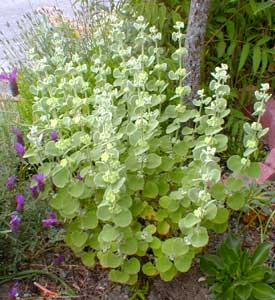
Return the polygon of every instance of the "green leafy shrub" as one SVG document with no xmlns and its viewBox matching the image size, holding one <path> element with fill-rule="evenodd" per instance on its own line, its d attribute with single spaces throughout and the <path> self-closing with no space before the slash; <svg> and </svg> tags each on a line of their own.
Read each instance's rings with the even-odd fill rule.
<svg viewBox="0 0 275 300">
<path fill-rule="evenodd" d="M 273 1 L 228 1 L 212 0 L 209 12 L 204 49 L 202 54 L 201 79 L 201 85 L 207 89 L 209 74 L 216 66 L 222 63 L 227 64 L 230 71 L 230 75 L 229 84 L 231 88 L 231 93 L 228 99 L 229 106 L 231 113 L 228 117 L 228 122 L 224 128 L 229 139 L 228 148 L 222 155 L 224 160 L 234 154 L 243 152 L 242 140 L 244 135 L 243 124 L 252 116 L 250 115 L 254 100 L 252 90 L 263 81 L 271 83 L 272 89 L 274 86 L 274 42 L 273 25 L 275 17 Z M 154 0 L 146 1 L 130 0 L 130 11 L 133 10 L 144 16 L 146 20 L 152 25 L 156 25 L 163 35 L 162 44 L 168 52 L 174 51 L 174 45 L 171 39 L 171 31 L 176 21 L 182 20 L 186 21 L 188 17 L 190 1 L 178 1 Z M 260 160 L 266 155 L 266 151 L 261 146 L 258 151 L 254 153 L 255 159 Z"/>
<path fill-rule="evenodd" d="M 234 235 L 229 235 L 227 238 L 219 247 L 216 255 L 208 254 L 201 258 L 200 263 L 202 270 L 208 275 L 208 279 L 210 286 L 210 292 L 213 293 L 214 299 L 226 300 L 244 300 L 248 299 L 253 300 L 268 300 L 275 299 L 275 289 L 270 285 L 275 283 L 274 271 L 263 263 L 268 259 L 269 253 L 273 245 L 271 242 L 264 242 L 257 247 L 252 255 L 250 255 L 247 249 L 243 250 L 238 239 Z"/>
<path fill-rule="evenodd" d="M 66 243 L 79 255 L 86 266 L 93 267 L 97 258 L 103 267 L 111 269 L 109 276 L 111 280 L 131 284 L 135 283 L 140 271 L 149 276 L 160 275 L 163 280 L 170 280 L 179 272 L 185 272 L 190 268 L 195 254 L 208 243 L 208 229 L 222 231 L 226 229 L 230 210 L 225 205 L 236 209 L 245 205 L 240 191 L 244 184 L 234 177 L 240 175 L 258 177 L 258 164 L 250 162 L 249 155 L 256 150 L 258 139 L 264 132 L 258 123 L 247 124 L 245 143 L 245 157 L 235 156 L 228 161 L 228 167 L 234 172 L 230 184 L 224 186 L 221 182 L 221 171 L 218 155 L 227 148 L 227 138 L 222 132 L 225 117 L 229 114 L 225 97 L 231 92 L 226 83 L 228 77 L 226 64 L 216 69 L 209 87 L 213 95 L 206 97 L 202 90 L 194 102 L 195 108 L 190 109 L 181 103 L 181 99 L 190 89 L 180 85 L 186 73 L 181 60 L 187 51 L 182 47 L 183 23 L 177 23 L 172 38 L 178 45 L 178 49 L 172 54 L 172 58 L 166 57 L 159 45 L 161 34 L 153 27 L 149 28 L 141 16 L 134 22 L 125 21 L 113 13 L 94 29 L 89 62 L 77 54 L 67 57 L 63 49 L 63 41 L 59 34 L 54 34 L 55 52 L 52 57 L 40 59 L 34 50 L 29 54 L 38 78 L 37 83 L 29 88 L 34 97 L 33 114 L 35 121 L 28 134 L 30 146 L 24 157 L 46 176 L 44 196 L 49 198 L 50 204 L 67 224 Z M 266 86 L 257 95 L 256 109 L 259 116 L 267 98 Z"/>
</svg>

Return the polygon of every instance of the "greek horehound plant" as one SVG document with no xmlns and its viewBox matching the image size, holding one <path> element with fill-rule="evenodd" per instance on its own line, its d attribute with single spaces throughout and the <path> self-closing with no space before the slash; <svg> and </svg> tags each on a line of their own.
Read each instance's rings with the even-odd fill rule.
<svg viewBox="0 0 275 300">
<path fill-rule="evenodd" d="M 95 30 L 93 43 L 90 47 L 90 61 L 88 66 L 78 54 L 72 55 L 72 60 L 68 60 L 62 49 L 62 42 L 58 35 L 54 36 L 56 47 L 54 57 L 39 60 L 33 51 L 31 55 L 39 79 L 36 86 L 29 87 L 35 98 L 33 109 L 35 122 L 30 129 L 29 138 L 30 146 L 25 155 L 29 162 L 37 166 L 39 172 L 45 175 L 45 189 L 38 199 L 48 198 L 51 205 L 67 225 L 66 242 L 82 260 L 85 265 L 93 267 L 97 260 L 102 266 L 110 269 L 109 275 L 111 280 L 129 284 L 136 283 L 139 271 L 151 277 L 160 273 L 162 280 L 170 280 L 179 272 L 186 272 L 190 267 L 195 254 L 208 243 L 208 229 L 222 230 L 226 229 L 229 213 L 226 202 L 235 195 L 233 190 L 224 188 L 224 198 L 219 192 L 221 173 L 218 154 L 226 149 L 228 139 L 222 132 L 225 117 L 229 114 L 225 97 L 231 92 L 225 82 L 228 78 L 226 65 L 217 67 L 210 85 L 212 96 L 205 97 L 202 90 L 194 102 L 196 109 L 190 109 L 181 103 L 181 98 L 191 90 L 180 84 L 187 73 L 181 63 L 186 51 L 182 46 L 183 24 L 177 23 L 173 37 L 178 46 L 171 59 L 166 57 L 163 51 L 158 45 L 161 36 L 154 27 L 149 29 L 141 16 L 133 23 L 111 15 L 104 25 Z M 244 175 L 250 175 L 253 164 L 247 157 L 241 168 Z"/>
</svg>

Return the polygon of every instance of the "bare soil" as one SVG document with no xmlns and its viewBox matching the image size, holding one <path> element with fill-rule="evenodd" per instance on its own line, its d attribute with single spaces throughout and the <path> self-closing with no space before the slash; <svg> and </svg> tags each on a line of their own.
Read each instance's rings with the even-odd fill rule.
<svg viewBox="0 0 275 300">
<path fill-rule="evenodd" d="M 75 292 L 76 296 L 66 296 L 62 293 L 63 287 L 59 284 L 48 277 L 43 275 L 37 276 L 21 281 L 19 285 L 19 292 L 20 300 L 44 300 L 49 299 L 62 300 L 125 300 L 129 299 L 134 300 L 207 300 L 207 289 L 197 280 L 202 276 L 196 264 L 192 268 L 188 273 L 177 276 L 172 282 L 164 282 L 157 278 L 153 280 L 148 291 L 143 294 L 144 298 L 134 294 L 133 288 L 124 285 L 113 283 L 108 280 L 108 272 L 100 267 L 90 270 L 81 265 L 80 261 L 72 261 L 73 255 L 70 251 L 66 251 L 66 262 L 60 265 L 53 264 L 55 253 L 48 253 L 43 256 L 43 264 L 39 264 L 33 263 L 28 266 L 21 266 L 25 269 L 45 269 L 57 275 L 66 282 L 69 286 L 73 288 Z M 44 287 L 51 291 L 56 292 L 60 295 L 54 298 L 47 297 L 38 289 L 34 286 L 34 282 L 37 282 Z M 8 292 L 14 282 L 11 282 L 0 286 L 0 300 L 8 300 Z"/>
<path fill-rule="evenodd" d="M 164 282 L 159 279 L 155 280 L 151 288 L 149 295 L 148 300 L 205 300 L 209 299 L 208 296 L 208 291 L 203 285 L 203 284 L 198 282 L 200 275 L 196 264 L 189 272 L 180 275 L 170 282 Z"/>
</svg>

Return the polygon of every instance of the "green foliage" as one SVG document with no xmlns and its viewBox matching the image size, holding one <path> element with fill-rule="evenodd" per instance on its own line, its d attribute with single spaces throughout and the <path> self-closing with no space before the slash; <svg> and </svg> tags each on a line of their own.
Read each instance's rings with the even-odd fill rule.
<svg viewBox="0 0 275 300">
<path fill-rule="evenodd" d="M 140 271 L 149 276 L 159 275 L 164 280 L 169 281 L 179 272 L 185 272 L 190 268 L 195 254 L 208 243 L 208 228 L 220 232 L 226 229 L 230 210 L 226 206 L 227 201 L 235 209 L 245 204 L 240 194 L 232 194 L 232 189 L 224 189 L 224 196 L 216 186 L 220 184 L 221 170 L 217 154 L 226 150 L 227 138 L 222 132 L 225 118 L 229 113 L 226 97 L 230 92 L 226 64 L 216 68 L 209 86 L 212 96 L 206 96 L 201 90 L 191 109 L 181 103 L 181 98 L 190 92 L 189 88 L 180 84 L 187 73 L 182 65 L 182 58 L 187 52 L 182 46 L 183 23 L 176 23 L 172 39 L 179 45 L 169 58 L 158 45 L 162 35 L 153 27 L 149 27 L 140 16 L 134 22 L 123 19 L 113 12 L 94 28 L 89 61 L 75 53 L 68 57 L 63 46 L 64 41 L 58 33 L 53 34 L 53 42 L 56 46 L 52 57 L 40 58 L 34 49 L 29 54 L 34 64 L 33 68 L 38 79 L 29 89 L 35 100 L 33 106 L 34 123 L 28 136 L 30 144 L 25 156 L 40 172 L 44 172 L 51 205 L 67 223 L 66 242 L 87 266 L 93 266 L 96 258 L 104 268 L 110 268 L 109 279 L 122 283 L 135 284 Z M 255 149 L 257 138 L 262 132 L 260 125 L 256 122 L 247 126 L 245 144 L 246 150 L 245 157 L 233 157 L 228 163 L 235 177 L 241 174 L 254 176 L 259 168 L 248 158 Z M 261 114 L 261 104 L 267 99 L 266 86 L 257 95 L 257 116 Z M 54 131 L 58 132 L 58 141 L 52 141 L 48 134 Z"/>
<path fill-rule="evenodd" d="M 46 239 L 41 225 L 41 221 L 45 216 L 45 212 L 48 206 L 46 202 L 39 203 L 31 198 L 27 180 L 30 170 L 24 161 L 19 159 L 14 150 L 15 135 L 12 132 L 13 127 L 17 127 L 21 128 L 17 122 L 20 120 L 18 109 L 18 103 L 12 98 L 8 96 L 2 96 L 0 92 L 0 158 L 1 162 L 0 171 L 0 262 L 0 274 L 6 275 L 17 270 L 18 265 L 25 263 L 32 257 L 41 250 L 37 237 L 40 236 L 41 240 Z M 11 232 L 10 225 L 10 220 L 11 214 L 16 208 L 15 196 L 20 193 L 25 195 L 25 199 L 24 212 L 20 213 L 22 223 L 18 232 Z M 6 185 L 8 178 L 13 175 L 16 176 L 16 182 L 12 191 L 8 191 Z M 56 229 L 53 236 L 58 234 Z"/>
<path fill-rule="evenodd" d="M 244 80 L 250 84 L 260 84 L 258 78 L 265 77 L 268 82 L 272 80 L 272 73 L 271 69 L 275 66 L 273 57 L 274 53 L 273 47 L 274 43 L 273 24 L 275 16 L 273 9 L 269 9 L 275 4 L 271 1 L 267 1 L 260 3 L 254 0 L 249 1 L 213 1 L 209 15 L 208 37 L 207 45 L 213 44 L 213 48 L 206 47 L 206 53 L 208 60 L 206 68 L 209 70 L 214 65 L 222 61 L 229 65 L 231 72 L 231 85 L 238 88 L 244 87 Z"/>
<path fill-rule="evenodd" d="M 242 140 L 244 134 L 243 129 L 243 125 L 247 120 L 252 119 L 250 108 L 253 101 L 252 92 L 253 88 L 260 85 L 261 81 L 271 82 L 272 88 L 274 85 L 274 80 L 273 76 L 274 68 L 274 42 L 273 25 L 275 16 L 274 9 L 269 9 L 274 7 L 274 1 L 224 1 L 216 0 L 211 2 L 205 41 L 204 51 L 202 56 L 201 77 L 202 86 L 207 86 L 210 72 L 218 65 L 224 63 L 228 65 L 230 72 L 229 84 L 232 90 L 229 100 L 229 106 L 232 112 L 228 117 L 228 121 L 225 127 L 229 140 L 227 151 L 222 154 L 224 160 L 234 154 L 243 152 Z M 166 1 L 160 0 L 140 1 L 130 0 L 131 6 L 138 14 L 142 14 L 151 25 L 156 25 L 163 36 L 163 44 L 168 52 L 173 51 L 174 44 L 170 37 L 171 37 L 172 28 L 176 21 L 187 20 L 188 16 L 190 1 Z M 266 155 L 263 147 L 254 153 L 255 159 L 259 160 Z"/>
<path fill-rule="evenodd" d="M 135 10 L 133 11 L 138 15 L 142 15 L 151 26 L 156 26 L 158 30 L 162 33 L 162 39 L 160 42 L 162 46 L 165 46 L 168 51 L 173 51 L 174 47 L 174 43 L 171 37 L 173 32 L 173 26 L 178 22 L 187 19 L 189 8 L 189 1 L 172 0 L 166 0 L 162 1 L 156 0 L 145 1 L 133 0 L 129 0 L 130 6 L 129 11 Z"/>
<path fill-rule="evenodd" d="M 275 299 L 275 290 L 272 286 L 275 282 L 274 271 L 269 267 L 264 264 L 268 257 L 273 244 L 270 242 L 265 242 L 257 246 L 252 256 L 247 249 L 243 250 L 238 239 L 234 235 L 229 235 L 218 248 L 216 255 L 208 254 L 202 257 L 200 261 L 201 268 L 208 276 L 208 281 L 210 285 L 210 292 L 214 295 L 214 299 L 243 300 L 268 300 Z"/>
</svg>

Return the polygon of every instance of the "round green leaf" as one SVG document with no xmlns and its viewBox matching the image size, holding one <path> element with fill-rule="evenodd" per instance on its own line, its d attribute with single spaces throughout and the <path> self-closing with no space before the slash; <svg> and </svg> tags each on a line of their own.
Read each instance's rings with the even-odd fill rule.
<svg viewBox="0 0 275 300">
<path fill-rule="evenodd" d="M 240 179 L 235 178 L 233 177 L 229 177 L 226 182 L 226 189 L 232 192 L 240 191 L 242 189 L 243 185 L 243 181 Z"/>
<path fill-rule="evenodd" d="M 237 155 L 234 155 L 230 157 L 227 161 L 227 165 L 230 170 L 234 172 L 239 172 L 242 168 L 241 157 Z"/>
<path fill-rule="evenodd" d="M 120 248 L 121 252 L 129 255 L 133 255 L 137 252 L 138 248 L 138 244 L 136 239 L 134 238 L 128 238 L 121 243 Z"/>
<path fill-rule="evenodd" d="M 260 168 L 259 163 L 255 162 L 251 162 L 249 166 L 245 168 L 244 172 L 245 174 L 246 175 L 253 178 L 257 178 L 259 177 L 261 172 Z"/>
<path fill-rule="evenodd" d="M 162 242 L 161 241 L 160 239 L 154 236 L 153 239 L 154 240 L 150 243 L 150 247 L 153 249 L 160 249 L 161 247 Z"/>
<path fill-rule="evenodd" d="M 103 228 L 99 235 L 99 240 L 101 240 L 105 242 L 109 243 L 116 240 L 119 235 L 119 232 L 115 228 L 108 224 L 106 224 Z"/>
<path fill-rule="evenodd" d="M 227 222 L 229 217 L 229 210 L 225 208 L 218 208 L 216 216 L 213 220 L 212 222 L 218 224 L 223 224 Z"/>
<path fill-rule="evenodd" d="M 88 234 L 87 233 L 82 231 L 77 231 L 77 230 L 71 233 L 71 240 L 74 245 L 79 248 L 82 248 L 85 244 L 88 238 Z"/>
<path fill-rule="evenodd" d="M 150 276 L 154 276 L 158 274 L 158 272 L 156 268 L 151 262 L 148 262 L 142 266 L 142 270 L 145 275 Z"/>
<path fill-rule="evenodd" d="M 61 188 L 65 187 L 65 185 L 69 182 L 69 178 L 70 174 L 67 168 L 65 166 L 54 173 L 52 178 L 53 182 L 56 187 Z"/>
<path fill-rule="evenodd" d="M 81 257 L 82 263 L 86 266 L 91 268 L 94 267 L 95 263 L 95 254 L 92 252 L 86 252 L 81 255 Z"/>
<path fill-rule="evenodd" d="M 99 207 L 98 205 L 97 212 L 97 216 L 99 220 L 106 221 L 110 220 L 110 219 L 112 215 L 111 213 L 108 205 L 100 205 Z"/>
<path fill-rule="evenodd" d="M 145 184 L 143 193 L 144 197 L 151 198 L 155 198 L 158 194 L 159 190 L 157 184 L 152 181 L 147 181 Z"/>
<path fill-rule="evenodd" d="M 138 259 L 134 257 L 124 262 L 123 267 L 123 271 L 129 274 L 134 275 L 132 274 L 137 274 L 140 270 L 140 263 Z"/>
<path fill-rule="evenodd" d="M 166 235 L 168 234 L 170 229 L 170 225 L 169 223 L 165 221 L 162 221 L 158 223 L 157 226 L 157 232 L 162 235 Z"/>
<path fill-rule="evenodd" d="M 197 224 L 201 222 L 201 219 L 196 216 L 192 213 L 188 213 L 190 214 L 187 214 L 184 218 L 179 221 L 179 225 L 180 229 L 185 228 L 191 228 Z"/>
<path fill-rule="evenodd" d="M 130 225 L 132 221 L 132 215 L 130 211 L 131 210 L 125 209 L 123 210 L 117 214 L 113 216 L 113 220 L 116 225 L 116 226 L 121 227 L 126 227 Z"/>
<path fill-rule="evenodd" d="M 117 282 L 123 284 L 127 283 L 127 282 L 129 279 L 129 274 L 128 274 L 125 272 L 120 271 L 116 270 L 111 270 L 108 275 L 109 279 L 110 280 L 114 282 Z"/>
<path fill-rule="evenodd" d="M 217 210 L 218 210 L 216 205 L 214 203 L 210 203 L 207 207 L 205 213 L 205 218 L 209 220 L 213 220 L 216 216 L 217 214 Z"/>
<path fill-rule="evenodd" d="M 161 165 L 161 157 L 154 153 L 152 153 L 147 155 L 146 166 L 148 169 L 152 169 L 156 168 Z"/>
<path fill-rule="evenodd" d="M 162 157 L 162 162 L 160 166 L 160 169 L 163 171 L 167 172 L 172 170 L 175 162 L 174 161 L 172 158 L 166 157 Z"/>
<path fill-rule="evenodd" d="M 234 194 L 227 199 L 227 203 L 228 207 L 229 207 L 234 210 L 238 210 L 242 208 L 245 204 L 245 199 L 244 195 L 240 192 L 235 192 Z"/>
<path fill-rule="evenodd" d="M 161 279 L 164 281 L 170 281 L 176 276 L 177 272 L 176 268 L 175 268 L 173 264 L 172 266 L 168 271 L 161 273 L 160 274 Z"/>
<path fill-rule="evenodd" d="M 134 275 L 130 275 L 128 281 L 125 283 L 128 285 L 135 285 L 137 283 L 138 279 L 138 274 L 132 274 Z"/>
<path fill-rule="evenodd" d="M 206 246 L 208 243 L 209 238 L 208 235 L 207 229 L 204 227 L 199 227 L 198 229 L 194 229 L 193 234 L 192 232 L 191 238 L 190 240 L 193 247 L 198 248 Z"/>
<path fill-rule="evenodd" d="M 166 195 L 168 192 L 170 188 L 169 184 L 168 184 L 166 179 L 162 178 L 161 177 L 158 181 L 159 196 L 160 195 Z"/>
<path fill-rule="evenodd" d="M 93 211 L 88 211 L 85 215 L 81 216 L 80 220 L 81 224 L 81 228 L 85 230 L 86 229 L 92 229 L 96 228 L 98 224 L 98 220 L 95 212 Z"/>
<path fill-rule="evenodd" d="M 123 261 L 123 259 L 122 257 L 115 254 L 109 251 L 108 252 L 102 253 L 103 252 L 98 252 L 97 255 L 99 259 L 100 263 L 103 267 L 110 268 L 117 268 L 122 265 Z"/>
<path fill-rule="evenodd" d="M 146 254 L 148 247 L 148 243 L 145 241 L 138 241 L 138 250 L 136 254 L 136 255 L 140 256 L 144 256 Z"/>
<path fill-rule="evenodd" d="M 194 256 L 194 255 L 193 251 L 189 251 L 189 252 L 182 256 L 176 257 L 174 261 L 175 266 L 178 271 L 183 272 L 187 272 L 190 268 L 191 267 Z"/>
<path fill-rule="evenodd" d="M 73 198 L 66 198 L 68 199 L 64 199 L 62 211 L 61 211 L 62 213 L 67 215 L 71 215 L 78 211 L 80 204 L 78 200 L 79 199 Z"/>
<path fill-rule="evenodd" d="M 166 239 L 162 244 L 162 252 L 166 255 L 175 257 L 183 255 L 187 253 L 189 249 L 188 245 L 186 245 L 186 244 L 182 238 L 169 238 L 171 239 Z"/>
<path fill-rule="evenodd" d="M 61 155 L 61 151 L 57 148 L 55 143 L 54 141 L 50 141 L 46 143 L 45 148 L 45 154 L 48 156 L 57 156 Z"/>
<path fill-rule="evenodd" d="M 68 191 L 70 195 L 76 198 L 78 198 L 83 194 L 84 190 L 84 182 L 82 181 L 77 181 L 75 182 L 71 182 L 68 187 Z"/>
<path fill-rule="evenodd" d="M 157 258 L 156 265 L 157 270 L 160 272 L 167 272 L 173 265 L 171 261 L 165 256 L 160 256 L 162 257 Z"/>
<path fill-rule="evenodd" d="M 65 189 L 61 190 L 59 190 L 53 197 L 50 201 L 50 205 L 55 209 L 58 210 L 62 210 L 65 206 L 66 201 L 70 201 L 71 200 L 71 196 L 67 193 Z"/>
<path fill-rule="evenodd" d="M 189 147 L 187 142 L 183 141 L 180 142 L 176 144 L 175 144 L 173 149 L 174 153 L 180 156 L 185 157 L 188 152 Z"/>
<path fill-rule="evenodd" d="M 140 176 L 134 175 L 128 175 L 127 178 L 127 185 L 131 190 L 135 191 L 142 190 L 144 186 L 144 178 Z"/>
</svg>

